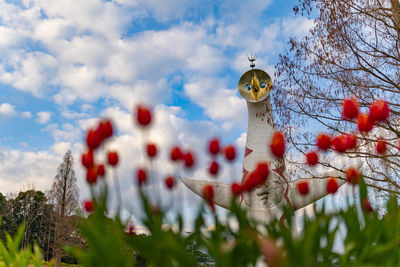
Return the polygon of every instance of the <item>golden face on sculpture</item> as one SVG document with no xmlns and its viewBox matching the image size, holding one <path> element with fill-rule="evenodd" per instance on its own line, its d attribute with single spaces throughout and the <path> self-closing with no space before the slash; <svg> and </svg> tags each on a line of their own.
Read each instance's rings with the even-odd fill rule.
<svg viewBox="0 0 400 267">
<path fill-rule="evenodd" d="M 239 81 L 238 88 L 241 95 L 245 99 L 250 102 L 259 102 L 265 100 L 269 94 L 272 88 L 272 82 L 270 77 L 265 71 L 258 69 L 251 69 L 242 75 Z"/>
</svg>

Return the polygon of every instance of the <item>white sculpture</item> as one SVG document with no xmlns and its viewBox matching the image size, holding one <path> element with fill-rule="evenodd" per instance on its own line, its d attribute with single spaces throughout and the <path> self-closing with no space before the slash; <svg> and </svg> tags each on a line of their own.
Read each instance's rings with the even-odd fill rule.
<svg viewBox="0 0 400 267">
<path fill-rule="evenodd" d="M 254 69 L 254 62 L 255 58 L 250 59 L 252 69 L 243 74 L 240 79 L 238 88 L 241 96 L 247 100 L 248 114 L 248 126 L 244 159 L 243 164 L 243 175 L 242 182 L 243 184 L 248 174 L 255 170 L 259 162 L 268 162 L 271 170 L 268 178 L 266 182 L 249 193 L 243 193 L 243 198 L 238 198 L 242 207 L 246 208 L 250 216 L 261 222 L 266 223 L 272 218 L 282 216 L 282 205 L 291 205 L 296 209 L 304 207 L 327 195 L 326 184 L 329 176 L 337 177 L 342 176 L 341 172 L 333 172 L 320 175 L 321 178 L 301 179 L 290 181 L 285 170 L 285 163 L 283 159 L 276 158 L 271 154 L 269 145 L 273 134 L 275 130 L 273 116 L 271 110 L 270 92 L 272 88 L 272 82 L 270 76 L 265 72 L 259 69 Z M 215 194 L 214 201 L 220 207 L 228 208 L 231 202 L 232 194 L 230 184 L 225 184 L 213 181 L 196 180 L 185 178 L 181 178 L 182 182 L 189 188 L 198 195 L 202 197 L 203 189 L 206 184 L 213 185 Z M 307 180 L 309 184 L 309 193 L 305 196 L 298 193 L 296 183 Z M 338 179 L 339 186 L 344 183 L 344 179 Z"/>
</svg>

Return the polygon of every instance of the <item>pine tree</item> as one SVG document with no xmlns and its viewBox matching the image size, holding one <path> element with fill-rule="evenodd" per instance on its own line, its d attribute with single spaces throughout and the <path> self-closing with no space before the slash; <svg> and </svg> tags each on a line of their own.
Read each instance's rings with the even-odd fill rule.
<svg viewBox="0 0 400 267">
<path fill-rule="evenodd" d="M 69 149 L 64 156 L 63 161 L 58 167 L 56 176 L 49 194 L 49 198 L 53 206 L 54 233 L 55 233 L 53 245 L 53 249 L 56 262 L 56 266 L 61 266 L 62 246 L 71 243 L 74 236 L 75 229 L 71 221 L 78 209 L 78 203 L 79 191 L 76 182 L 76 178 L 73 166 L 73 159 L 71 151 Z"/>
</svg>

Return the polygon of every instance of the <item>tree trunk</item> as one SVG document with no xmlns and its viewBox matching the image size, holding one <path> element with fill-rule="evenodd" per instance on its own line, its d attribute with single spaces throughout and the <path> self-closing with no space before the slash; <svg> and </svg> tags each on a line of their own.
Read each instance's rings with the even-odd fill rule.
<svg viewBox="0 0 400 267">
<path fill-rule="evenodd" d="M 55 252 L 55 256 L 56 262 L 55 266 L 57 267 L 61 267 L 61 252 L 60 248 L 57 248 Z"/>
</svg>

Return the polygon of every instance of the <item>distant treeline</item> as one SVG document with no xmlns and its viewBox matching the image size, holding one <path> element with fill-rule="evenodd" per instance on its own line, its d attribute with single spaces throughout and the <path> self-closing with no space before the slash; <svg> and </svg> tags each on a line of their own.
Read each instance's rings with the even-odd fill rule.
<svg viewBox="0 0 400 267">
<path fill-rule="evenodd" d="M 55 221 L 56 215 L 54 212 L 54 207 L 43 192 L 34 190 L 28 190 L 23 192 L 19 192 L 16 196 L 6 198 L 3 194 L 0 193 L 0 214 L 1 218 L 0 233 L 0 237 L 4 242 L 6 237 L 6 232 L 12 235 L 16 234 L 18 228 L 21 224 L 25 224 L 25 231 L 21 246 L 24 247 L 37 243 L 41 249 L 45 260 L 49 260 L 54 257 L 53 252 L 55 248 L 54 240 L 55 234 Z M 70 232 L 69 238 L 70 244 L 80 245 L 84 244 L 76 230 Z M 75 215 L 67 218 L 67 223 L 71 226 L 78 222 L 79 216 Z M 75 260 L 64 254 L 62 261 L 73 263 Z"/>
</svg>

